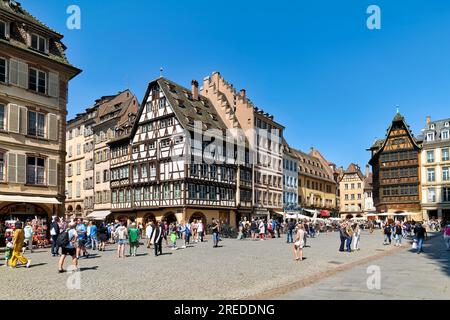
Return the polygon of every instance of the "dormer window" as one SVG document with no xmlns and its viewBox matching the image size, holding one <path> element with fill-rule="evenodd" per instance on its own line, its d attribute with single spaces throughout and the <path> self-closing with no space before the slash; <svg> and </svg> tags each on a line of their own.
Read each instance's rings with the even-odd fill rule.
<svg viewBox="0 0 450 320">
<path fill-rule="evenodd" d="M 446 127 L 446 128 L 450 126 L 449 122 L 445 122 L 444 127 Z"/>
<path fill-rule="evenodd" d="M 0 20 L 0 38 L 3 39 L 8 39 L 9 37 L 9 23 L 8 23 L 4 21 Z"/>
<path fill-rule="evenodd" d="M 430 129 L 435 129 L 435 125 L 433 124 L 431 124 L 430 127 Z"/>
<path fill-rule="evenodd" d="M 31 34 L 31 48 L 45 53 L 48 52 L 48 39 L 47 39 L 36 34 Z"/>
<path fill-rule="evenodd" d="M 442 131 L 442 135 L 441 136 L 442 140 L 448 140 L 449 138 L 449 130 L 444 130 L 446 131 Z"/>
<path fill-rule="evenodd" d="M 429 132 L 428 134 L 427 132 L 427 141 L 434 141 L 434 134 L 433 132 Z"/>
</svg>

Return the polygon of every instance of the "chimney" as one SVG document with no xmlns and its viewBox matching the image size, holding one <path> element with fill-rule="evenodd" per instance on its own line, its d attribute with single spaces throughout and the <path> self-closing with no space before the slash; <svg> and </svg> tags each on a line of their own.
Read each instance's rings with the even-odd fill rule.
<svg viewBox="0 0 450 320">
<path fill-rule="evenodd" d="M 240 91 L 240 95 L 244 100 L 246 97 L 246 90 L 245 89 L 241 89 Z"/>
<path fill-rule="evenodd" d="M 368 177 L 370 173 L 370 168 L 369 164 L 366 164 L 365 176 Z"/>
<path fill-rule="evenodd" d="M 426 118 L 426 123 L 427 125 L 430 124 L 431 120 L 431 118 L 432 117 L 428 116 Z"/>
<path fill-rule="evenodd" d="M 196 80 L 192 80 L 191 84 L 192 88 L 192 96 L 193 100 L 197 101 L 199 99 L 198 92 L 198 81 Z"/>
</svg>

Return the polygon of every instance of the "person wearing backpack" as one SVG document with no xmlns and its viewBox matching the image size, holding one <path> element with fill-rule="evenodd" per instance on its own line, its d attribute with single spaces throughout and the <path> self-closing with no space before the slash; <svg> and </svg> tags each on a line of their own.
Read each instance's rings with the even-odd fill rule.
<svg viewBox="0 0 450 320">
<path fill-rule="evenodd" d="M 117 244 L 117 257 L 120 258 L 125 258 L 124 251 L 125 253 L 125 245 L 126 241 L 128 238 L 128 231 L 126 227 L 125 228 L 125 223 L 123 220 L 120 224 L 120 226 L 116 228 L 115 233 L 115 237 Z"/>
<path fill-rule="evenodd" d="M 77 243 L 78 236 L 76 229 L 75 231 L 76 224 L 75 222 L 71 222 L 68 227 L 68 229 L 59 234 L 57 238 L 57 244 L 61 249 L 62 253 L 58 263 L 58 272 L 61 273 L 66 272 L 63 268 L 64 263 L 67 255 L 70 255 L 72 258 L 72 263 L 75 269 L 75 271 L 78 270 L 78 261 L 76 253 L 75 243 Z"/>
<path fill-rule="evenodd" d="M 450 223 L 447 223 L 447 224 L 444 230 L 444 240 L 447 247 L 447 251 L 450 251 Z"/>
</svg>

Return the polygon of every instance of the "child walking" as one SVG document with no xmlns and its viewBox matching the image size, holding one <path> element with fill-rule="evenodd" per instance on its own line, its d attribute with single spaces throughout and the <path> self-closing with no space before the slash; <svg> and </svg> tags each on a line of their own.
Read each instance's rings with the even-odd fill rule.
<svg viewBox="0 0 450 320">
<path fill-rule="evenodd" d="M 13 249 L 13 244 L 12 239 L 13 238 L 10 237 L 6 238 L 5 258 L 5 267 L 8 267 L 9 265 L 9 261 L 12 257 Z"/>
</svg>

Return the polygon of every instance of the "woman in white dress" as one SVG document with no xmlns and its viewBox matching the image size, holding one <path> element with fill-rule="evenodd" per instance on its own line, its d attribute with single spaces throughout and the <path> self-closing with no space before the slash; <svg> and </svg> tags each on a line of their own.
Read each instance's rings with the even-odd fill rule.
<svg viewBox="0 0 450 320">
<path fill-rule="evenodd" d="M 294 256 L 296 261 L 302 261 L 303 259 L 303 248 L 305 243 L 304 242 L 305 233 L 304 228 L 302 224 L 298 224 L 295 230 L 296 230 L 295 234 L 296 234 L 294 245 Z"/>
</svg>

